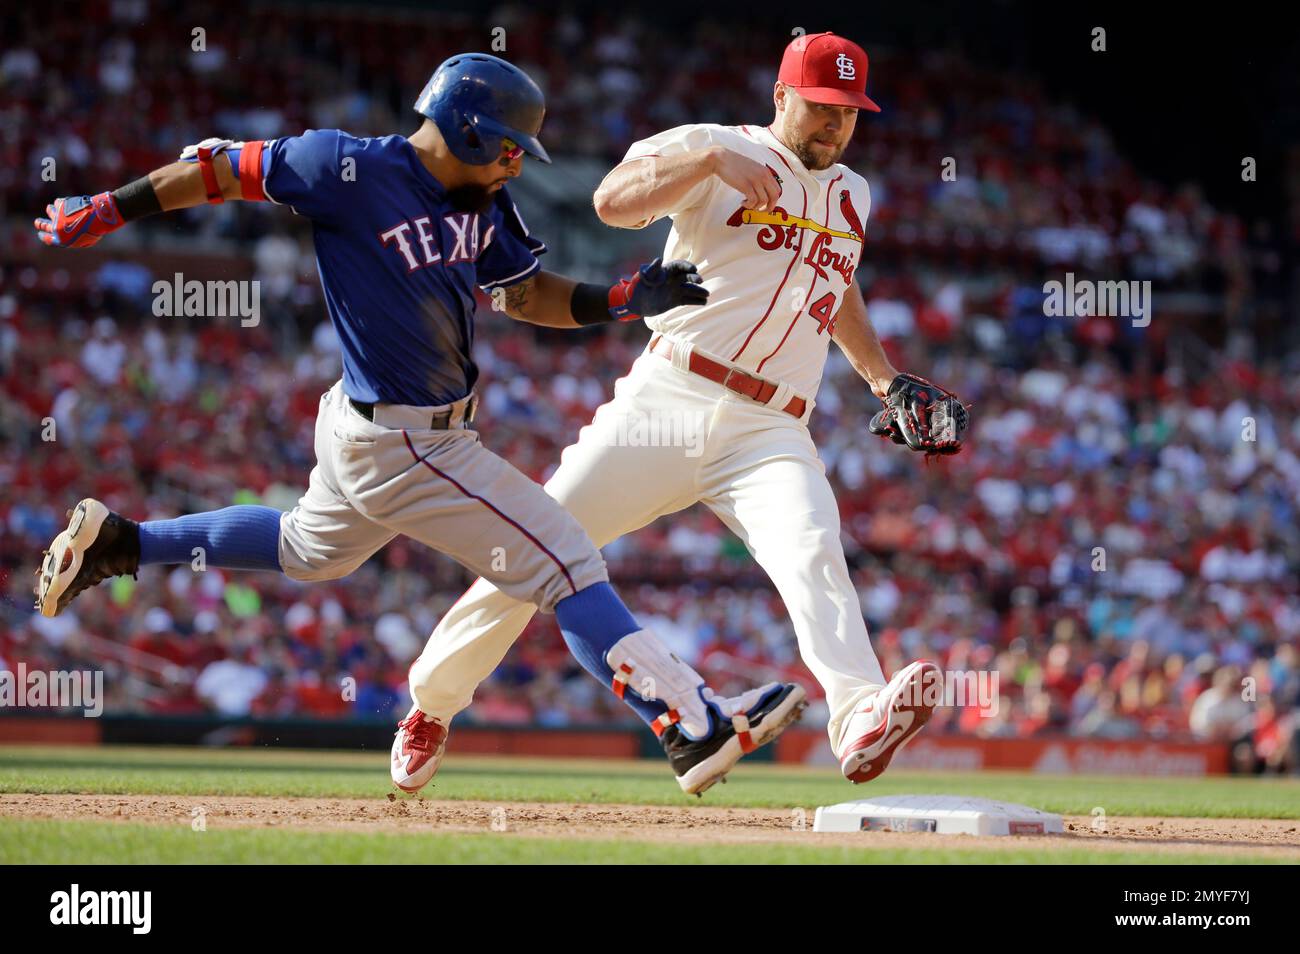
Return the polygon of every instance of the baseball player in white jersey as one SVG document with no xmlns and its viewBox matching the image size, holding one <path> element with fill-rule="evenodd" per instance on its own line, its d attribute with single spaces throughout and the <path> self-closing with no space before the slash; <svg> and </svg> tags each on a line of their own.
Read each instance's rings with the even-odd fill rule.
<svg viewBox="0 0 1300 954">
<path fill-rule="evenodd" d="M 869 323 L 854 271 L 861 260 L 872 195 L 864 178 L 837 162 L 852 135 L 859 109 L 880 110 L 865 94 L 868 58 L 858 45 L 829 33 L 798 37 L 785 52 L 774 93 L 775 119 L 771 126 L 685 125 L 635 143 L 595 193 L 595 209 L 606 225 L 637 229 L 667 215 L 673 223 L 663 258 L 696 261 L 710 298 L 700 307 L 671 309 L 646 321 L 654 333 L 647 347 L 571 447 L 545 487 L 602 546 L 663 516 L 702 502 L 739 536 L 775 584 L 792 618 L 802 658 L 826 691 L 831 743 L 846 777 L 860 783 L 880 775 L 898 749 L 924 726 L 938 700 L 940 672 L 932 662 L 916 661 L 887 680 L 871 646 L 840 542 L 839 510 L 807 426 L 832 339 L 887 407 L 871 421 L 871 432 L 928 453 L 957 453 L 967 412 L 948 391 L 893 369 Z M 420 709 L 447 721 L 465 706 L 538 609 L 479 579 L 443 618 L 410 674 L 411 695 Z M 626 440 L 630 422 L 652 422 L 698 422 L 702 432 L 692 448 Z"/>
</svg>

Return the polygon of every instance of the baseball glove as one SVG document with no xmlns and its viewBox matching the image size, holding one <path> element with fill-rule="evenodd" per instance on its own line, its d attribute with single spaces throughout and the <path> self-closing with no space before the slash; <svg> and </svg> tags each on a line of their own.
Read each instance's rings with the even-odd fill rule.
<svg viewBox="0 0 1300 954">
<path fill-rule="evenodd" d="M 873 416 L 869 425 L 870 432 L 928 455 L 954 455 L 962 450 L 962 435 L 969 425 L 969 416 L 966 408 L 957 396 L 920 376 L 904 373 L 895 377 L 889 388 L 883 409 Z"/>
</svg>

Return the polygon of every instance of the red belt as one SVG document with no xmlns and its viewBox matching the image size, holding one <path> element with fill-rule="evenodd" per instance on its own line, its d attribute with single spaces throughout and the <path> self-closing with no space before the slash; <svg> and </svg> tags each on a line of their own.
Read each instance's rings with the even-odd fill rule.
<svg viewBox="0 0 1300 954">
<path fill-rule="evenodd" d="M 697 352 L 691 352 L 688 367 L 691 372 L 721 385 L 732 391 L 763 404 L 768 404 L 778 389 L 778 385 L 774 383 L 705 357 Z M 657 334 L 650 342 L 649 351 L 672 361 L 673 342 Z M 797 418 L 802 418 L 806 409 L 806 401 L 800 397 L 794 397 L 781 410 Z"/>
</svg>

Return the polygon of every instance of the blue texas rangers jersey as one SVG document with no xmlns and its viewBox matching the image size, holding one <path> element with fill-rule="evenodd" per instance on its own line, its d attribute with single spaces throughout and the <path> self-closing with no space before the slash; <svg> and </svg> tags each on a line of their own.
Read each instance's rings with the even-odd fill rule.
<svg viewBox="0 0 1300 954">
<path fill-rule="evenodd" d="M 268 142 L 263 153 L 264 191 L 272 201 L 289 206 L 312 221 L 318 269 L 329 314 L 341 342 L 345 393 L 359 401 L 427 406 L 447 404 L 468 395 L 479 373 L 471 356 L 476 286 L 488 291 L 524 280 L 538 271 L 545 245 L 530 236 L 504 185 L 487 213 L 457 211 L 446 200 L 446 190 L 424 167 L 410 143 L 404 137 L 358 138 L 337 130 L 310 130 L 302 135 Z"/>
</svg>

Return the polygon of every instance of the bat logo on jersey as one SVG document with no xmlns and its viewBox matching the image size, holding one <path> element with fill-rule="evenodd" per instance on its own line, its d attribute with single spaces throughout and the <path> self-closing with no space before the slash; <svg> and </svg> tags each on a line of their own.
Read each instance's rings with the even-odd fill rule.
<svg viewBox="0 0 1300 954">
<path fill-rule="evenodd" d="M 791 250 L 798 235 L 798 224 L 809 220 L 792 217 L 782 206 L 777 206 L 769 212 L 759 212 L 740 207 L 727 220 L 727 226 L 736 227 L 745 224 L 761 224 L 765 226 L 756 233 L 756 239 L 759 246 L 765 250 L 771 251 L 783 247 Z"/>
<path fill-rule="evenodd" d="M 816 233 L 803 262 L 813 268 L 821 279 L 827 280 L 829 268 L 840 275 L 846 285 L 850 284 L 855 267 L 855 255 L 839 253 L 831 247 L 832 239 L 843 238 L 863 243 L 863 233 L 860 219 L 853 206 L 847 189 L 840 192 L 840 212 L 853 231 L 836 230 L 808 218 L 792 216 L 780 205 L 768 212 L 739 208 L 727 219 L 727 226 L 734 227 L 750 224 L 764 225 L 756 234 L 756 241 L 760 248 L 770 251 L 782 248 L 795 250 L 801 229 Z"/>
<path fill-rule="evenodd" d="M 841 238 L 862 242 L 861 226 L 851 205 L 846 198 L 842 198 L 841 209 L 857 231 L 846 231 L 834 229 L 808 218 L 790 215 L 781 205 L 770 211 L 760 211 L 740 207 L 727 219 L 727 226 L 734 227 L 750 224 L 759 224 L 777 227 L 775 231 L 768 229 L 759 230 L 759 245 L 770 250 L 781 246 L 792 247 L 791 238 L 801 229 L 820 233 L 830 237 Z M 779 237 L 784 232 L 784 241 Z"/>
<path fill-rule="evenodd" d="M 384 245 L 393 245 L 403 257 L 409 273 L 444 260 L 438 248 L 438 235 L 431 230 L 431 216 L 422 216 L 401 223 L 380 233 L 378 237 Z M 490 226 L 484 240 L 480 241 L 480 216 L 476 213 L 448 213 L 441 217 L 451 235 L 453 246 L 444 264 L 450 266 L 463 262 L 474 262 L 490 242 L 494 226 Z"/>
</svg>

